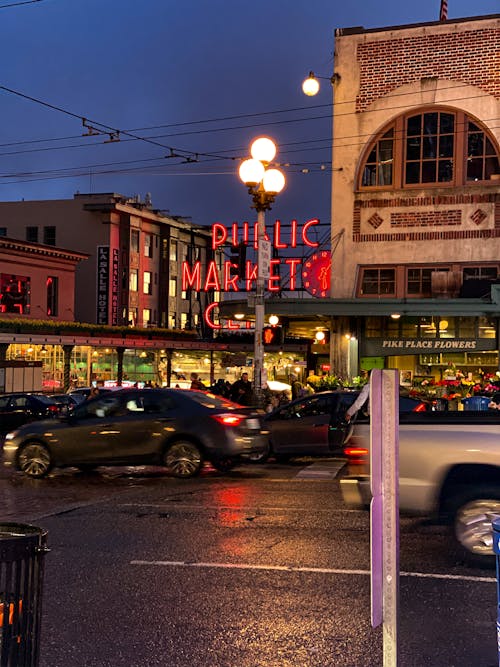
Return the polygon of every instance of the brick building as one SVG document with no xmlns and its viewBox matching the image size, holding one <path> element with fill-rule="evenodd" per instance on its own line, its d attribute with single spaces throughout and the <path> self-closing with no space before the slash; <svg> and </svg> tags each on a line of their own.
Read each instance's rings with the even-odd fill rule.
<svg viewBox="0 0 500 667">
<path fill-rule="evenodd" d="M 350 28 L 336 30 L 333 78 L 332 241 L 331 299 L 269 301 L 268 308 L 280 316 L 322 318 L 331 335 L 329 353 L 321 355 L 324 367 L 342 375 L 356 375 L 360 367 L 400 368 L 407 377 L 429 376 L 439 380 L 447 366 L 460 366 L 465 374 L 498 370 L 500 295 L 500 15 L 495 15 L 376 29 Z"/>
</svg>

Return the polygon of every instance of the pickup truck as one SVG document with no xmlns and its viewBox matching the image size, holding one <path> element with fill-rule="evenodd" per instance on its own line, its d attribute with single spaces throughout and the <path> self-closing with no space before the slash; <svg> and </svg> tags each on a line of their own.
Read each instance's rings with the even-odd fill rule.
<svg viewBox="0 0 500 667">
<path fill-rule="evenodd" d="M 500 514 L 500 411 L 426 412 L 401 414 L 399 430 L 399 508 L 403 513 L 436 517 L 451 524 L 460 555 L 473 564 L 488 565 L 493 561 L 491 520 Z M 370 500 L 369 456 L 370 427 L 367 419 L 364 423 L 356 423 L 351 437 L 345 444 L 344 452 L 348 459 L 345 476 L 340 480 L 344 500 L 351 506 L 367 506 Z"/>
</svg>

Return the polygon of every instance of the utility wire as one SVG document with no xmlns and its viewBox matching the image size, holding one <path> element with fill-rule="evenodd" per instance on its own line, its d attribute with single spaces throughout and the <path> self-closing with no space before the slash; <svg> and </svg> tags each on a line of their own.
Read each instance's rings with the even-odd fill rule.
<svg viewBox="0 0 500 667">
<path fill-rule="evenodd" d="M 6 5 L 2 5 L 1 4 L 0 9 L 4 9 L 19 6 L 21 5 L 32 4 L 36 2 L 40 2 L 43 0 L 23 0 L 18 2 L 12 3 Z"/>
</svg>

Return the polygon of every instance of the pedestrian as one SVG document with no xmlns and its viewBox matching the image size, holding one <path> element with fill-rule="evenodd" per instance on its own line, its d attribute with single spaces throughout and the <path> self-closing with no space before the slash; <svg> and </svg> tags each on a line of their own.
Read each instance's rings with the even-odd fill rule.
<svg viewBox="0 0 500 667">
<path fill-rule="evenodd" d="M 193 372 L 192 372 L 190 376 L 191 382 L 190 390 L 200 390 L 202 391 L 206 389 L 204 385 L 199 378 L 197 373 Z"/>
<path fill-rule="evenodd" d="M 304 396 L 304 388 L 301 382 L 300 382 L 295 374 L 290 374 L 291 390 L 291 394 L 292 400 L 299 398 Z"/>
<path fill-rule="evenodd" d="M 97 386 L 92 386 L 89 393 L 87 397 L 87 400 L 89 400 L 95 397 L 99 396 L 99 390 Z"/>
<path fill-rule="evenodd" d="M 371 369 L 368 374 L 368 380 L 361 390 L 361 391 L 356 399 L 353 403 L 348 409 L 345 414 L 345 421 L 350 422 L 353 416 L 366 404 L 366 413 L 369 414 L 369 401 L 370 383 L 369 378 L 371 373 Z"/>
<path fill-rule="evenodd" d="M 248 373 L 244 372 L 241 376 L 241 378 L 234 383 L 231 388 L 231 393 L 230 397 L 232 401 L 244 406 L 250 406 L 252 403 L 253 394 L 252 390 L 252 386 L 248 379 Z"/>
</svg>

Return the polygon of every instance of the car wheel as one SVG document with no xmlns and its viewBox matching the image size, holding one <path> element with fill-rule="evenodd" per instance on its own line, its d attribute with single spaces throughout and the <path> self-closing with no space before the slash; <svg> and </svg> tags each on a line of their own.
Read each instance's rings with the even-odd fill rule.
<svg viewBox="0 0 500 667">
<path fill-rule="evenodd" d="M 41 443 L 32 442 L 23 446 L 18 455 L 18 468 L 26 475 L 33 478 L 41 478 L 46 476 L 50 471 L 53 465 L 49 450 Z"/>
<path fill-rule="evenodd" d="M 221 472 L 228 472 L 235 467 L 235 462 L 233 458 L 229 457 L 221 457 L 219 458 L 214 458 L 211 462 L 212 466 L 217 470 Z"/>
<path fill-rule="evenodd" d="M 171 471 L 174 476 L 180 478 L 187 478 L 195 476 L 200 472 L 203 462 L 202 454 L 198 446 L 192 442 L 188 441 L 179 441 L 174 443 L 169 447 L 164 456 L 164 463 Z"/>
<path fill-rule="evenodd" d="M 455 499 L 453 517 L 453 531 L 460 550 L 466 559 L 477 564 L 490 564 L 494 563 L 493 550 L 492 518 L 500 517 L 500 490 L 497 486 L 485 485 L 465 493 Z"/>
<path fill-rule="evenodd" d="M 271 452 L 271 448 L 269 443 L 267 443 L 265 449 L 261 452 L 250 453 L 247 458 L 251 463 L 255 463 L 259 464 L 267 461 L 269 457 Z"/>
</svg>

